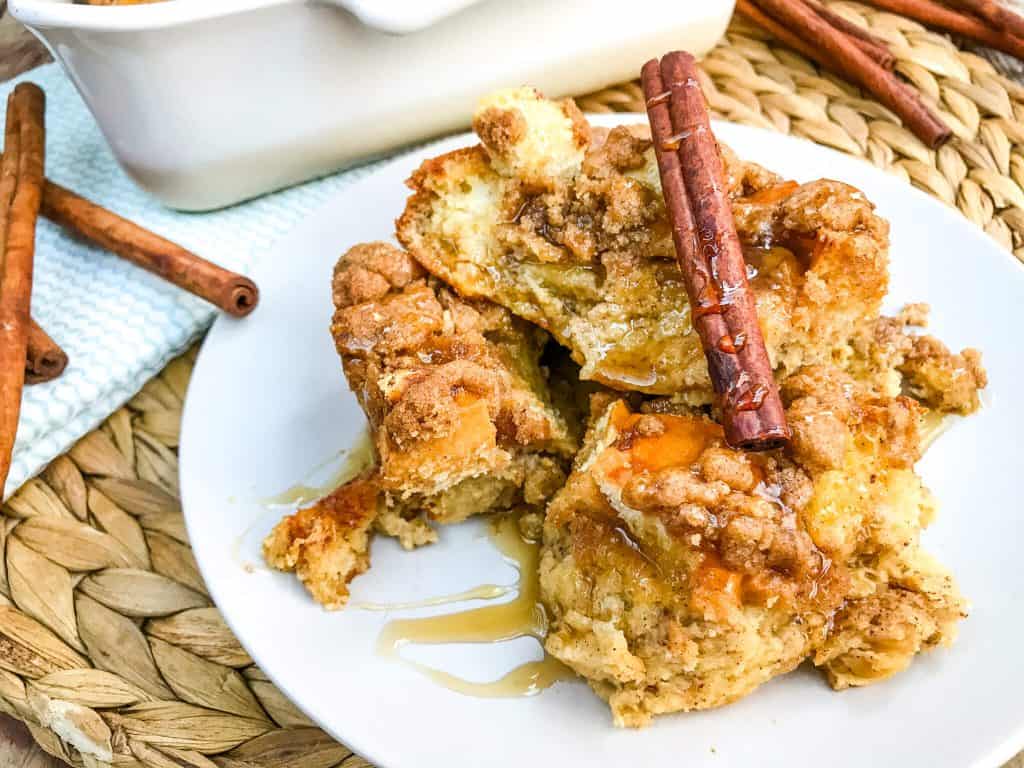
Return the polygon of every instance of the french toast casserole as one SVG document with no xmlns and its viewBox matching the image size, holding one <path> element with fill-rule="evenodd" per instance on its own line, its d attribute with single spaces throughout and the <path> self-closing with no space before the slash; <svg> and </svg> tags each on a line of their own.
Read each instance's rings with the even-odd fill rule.
<svg viewBox="0 0 1024 768">
<path fill-rule="evenodd" d="M 396 537 L 408 549 L 435 541 L 437 526 L 500 510 L 544 518 L 539 582 L 549 625 L 545 649 L 585 679 L 610 706 L 616 725 L 644 726 L 655 714 L 725 705 L 809 659 L 836 689 L 870 683 L 900 671 L 921 651 L 952 642 L 967 606 L 951 574 L 922 548 L 919 536 L 935 515 L 937 504 L 913 468 L 926 446 L 929 424 L 944 413 L 973 413 L 987 379 L 977 351 L 954 352 L 923 332 L 928 307 L 912 304 L 892 318 L 880 314 L 888 286 L 888 226 L 861 192 L 837 181 L 791 182 L 720 147 L 728 194 L 765 343 L 793 437 L 785 448 L 755 454 L 728 447 L 675 253 L 648 127 L 592 128 L 571 100 L 549 101 L 531 89 L 513 89 L 485 98 L 473 121 L 480 144 L 427 160 L 410 178 L 411 195 L 395 226 L 400 248 L 383 242 L 357 245 L 341 257 L 334 274 L 332 332 L 347 380 L 368 418 L 377 466 L 312 507 L 282 520 L 265 542 L 266 559 L 277 568 L 296 571 L 316 600 L 333 609 L 345 605 L 350 580 L 368 567 L 372 533 Z"/>
</svg>

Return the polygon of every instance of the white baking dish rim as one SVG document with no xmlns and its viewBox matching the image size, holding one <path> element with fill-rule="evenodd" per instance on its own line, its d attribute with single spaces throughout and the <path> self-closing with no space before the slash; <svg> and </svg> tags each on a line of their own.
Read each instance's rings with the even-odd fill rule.
<svg viewBox="0 0 1024 768">
<path fill-rule="evenodd" d="M 125 6 L 89 6 L 51 0 L 8 0 L 12 15 L 27 26 L 42 27 L 60 27 L 99 30 L 137 30 L 170 27 L 262 8 L 286 4 L 316 2 L 336 6 L 351 13 L 367 26 L 393 34 L 405 34 L 425 28 L 481 0 L 215 0 L 182 0 Z"/>
</svg>

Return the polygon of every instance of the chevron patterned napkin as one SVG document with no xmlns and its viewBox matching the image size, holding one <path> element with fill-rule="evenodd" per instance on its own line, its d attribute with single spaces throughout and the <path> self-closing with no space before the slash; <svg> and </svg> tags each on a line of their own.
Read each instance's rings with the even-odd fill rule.
<svg viewBox="0 0 1024 768">
<path fill-rule="evenodd" d="M 32 315 L 66 351 L 71 361 L 63 375 L 53 382 L 25 388 L 18 435 L 4 498 L 128 400 L 171 359 L 185 350 L 213 320 L 217 311 L 200 300 L 114 256 L 81 241 L 42 218 L 38 226 Z M 88 110 L 58 64 L 41 67 L 0 87 L 0 105 L 19 80 L 30 80 L 43 87 L 47 96 L 47 175 L 51 179 L 227 268 L 246 273 L 281 235 L 342 188 L 374 168 L 367 165 L 224 210 L 205 214 L 186 214 L 168 210 L 137 188 L 117 165 Z"/>
</svg>

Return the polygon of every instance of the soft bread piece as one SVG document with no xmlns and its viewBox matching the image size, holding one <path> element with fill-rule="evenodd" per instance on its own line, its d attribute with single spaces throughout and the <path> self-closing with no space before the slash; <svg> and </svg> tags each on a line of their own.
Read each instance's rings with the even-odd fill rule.
<svg viewBox="0 0 1024 768">
<path fill-rule="evenodd" d="M 316 600 L 329 610 L 338 609 L 344 606 L 349 596 L 348 586 L 352 579 L 366 571 L 370 564 L 369 549 L 372 527 L 378 515 L 380 498 L 376 484 L 371 477 L 362 477 L 345 484 L 312 506 L 287 517 L 277 525 L 263 543 L 264 557 L 268 564 L 279 570 L 294 572 Z"/>
<path fill-rule="evenodd" d="M 320 502 L 281 521 L 264 543 L 266 561 L 280 570 L 295 571 L 317 601 L 329 608 L 340 608 L 347 602 L 349 581 L 369 566 L 369 543 L 372 530 L 394 537 L 408 550 L 437 540 L 434 524 L 459 522 L 473 515 L 514 508 L 537 512 L 564 481 L 566 468 L 579 443 L 574 406 L 563 393 L 553 397 L 546 367 L 539 362 L 548 335 L 488 301 L 465 301 L 427 273 L 404 252 L 384 242 L 356 245 L 338 261 L 331 286 L 336 309 L 331 329 L 349 384 L 367 415 L 377 460 L 372 474 L 344 486 Z"/>
<path fill-rule="evenodd" d="M 584 377 L 623 390 L 675 395 L 692 404 L 710 403 L 711 391 L 703 351 L 691 326 L 688 302 L 675 259 L 651 145 L 644 128 L 589 129 L 570 102 L 550 103 L 528 88 L 487 98 L 476 115 L 474 127 L 483 144 L 426 161 L 408 182 L 414 191 L 397 225 L 398 238 L 421 264 L 465 296 L 488 298 L 544 328 L 571 351 Z M 800 185 L 786 181 L 723 150 L 738 229 L 746 250 L 760 318 L 771 359 L 780 376 L 807 364 L 830 362 L 849 353 L 849 340 L 860 322 L 876 317 L 887 286 L 888 227 L 858 191 L 839 182 L 821 181 Z"/>
<path fill-rule="evenodd" d="M 573 455 L 578 443 L 568 422 L 553 404 L 546 371 L 539 362 L 548 335 L 488 301 L 466 301 L 427 274 L 407 254 L 383 242 L 355 246 L 337 264 L 332 285 L 336 311 L 331 329 L 348 381 L 367 414 L 379 462 L 379 485 L 405 501 L 416 495 L 424 498 L 452 491 L 461 483 L 492 478 L 523 487 L 526 467 L 536 471 L 546 461 L 554 466 Z M 443 515 L 449 522 L 466 518 L 461 511 Z"/>
<path fill-rule="evenodd" d="M 719 424 L 681 408 L 672 413 L 635 413 L 616 400 L 595 420 L 567 484 L 549 506 L 545 522 L 541 566 L 541 595 L 551 621 L 545 648 L 585 678 L 609 704 L 617 725 L 642 726 L 659 713 L 717 707 L 735 700 L 811 657 L 836 688 L 868 684 L 905 668 L 918 651 L 951 643 L 966 607 L 950 574 L 919 547 L 919 536 L 934 514 L 934 501 L 912 469 L 919 454 L 921 406 L 907 397 L 878 397 L 834 367 L 810 367 L 797 372 L 784 392 L 796 439 L 789 450 L 753 455 L 726 448 Z"/>
</svg>

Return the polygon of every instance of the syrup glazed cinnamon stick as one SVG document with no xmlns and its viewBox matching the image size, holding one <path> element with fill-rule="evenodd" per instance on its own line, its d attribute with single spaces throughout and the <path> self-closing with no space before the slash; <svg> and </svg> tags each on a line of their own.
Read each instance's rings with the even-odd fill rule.
<svg viewBox="0 0 1024 768">
<path fill-rule="evenodd" d="M 85 238 L 180 287 L 210 302 L 229 314 L 239 317 L 249 314 L 258 303 L 258 287 L 249 278 L 222 268 L 176 244 L 50 181 L 46 181 L 43 193 L 42 214 L 51 220 L 76 232 Z"/>
<path fill-rule="evenodd" d="M 674 243 L 690 302 L 693 324 L 701 338 L 713 386 L 720 403 L 726 440 L 732 447 L 763 451 L 781 446 L 789 439 L 790 433 L 763 339 L 729 200 L 718 146 L 711 128 L 693 57 L 684 52 L 675 52 L 643 65 L 642 82 Z"/>
<path fill-rule="evenodd" d="M 0 194 L 9 193 L 12 187 L 8 179 L 14 174 L 13 192 L 6 199 L 0 198 L 0 216 L 5 220 L 0 263 L 0 496 L 9 472 L 20 412 L 20 406 L 25 377 L 36 225 L 44 179 L 44 151 L 45 137 L 44 116 L 45 98 L 41 89 L 30 83 L 22 83 L 15 88 L 8 98 L 5 134 L 5 146 Z"/>
<path fill-rule="evenodd" d="M 68 364 L 68 357 L 64 351 L 34 319 L 30 318 L 28 330 L 26 363 L 25 364 L 25 383 L 31 385 L 48 382 L 60 376 Z"/>
<path fill-rule="evenodd" d="M 813 59 L 826 68 L 837 70 L 839 74 L 864 88 L 900 117 L 908 129 L 930 148 L 935 149 L 945 143 L 952 135 L 948 126 L 928 108 L 915 91 L 879 65 L 852 42 L 849 37 L 836 29 L 800 0 L 757 0 L 757 5 L 781 24 L 805 35 L 814 42 Z"/>
</svg>

